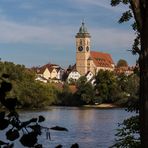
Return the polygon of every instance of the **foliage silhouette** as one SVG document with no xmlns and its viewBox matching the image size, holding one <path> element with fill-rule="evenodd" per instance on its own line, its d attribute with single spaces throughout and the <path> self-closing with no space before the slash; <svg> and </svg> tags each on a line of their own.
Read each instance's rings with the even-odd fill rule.
<svg viewBox="0 0 148 148">
<path fill-rule="evenodd" d="M 131 50 L 133 54 L 138 54 L 139 56 L 138 62 L 139 68 L 140 83 L 139 102 L 139 117 L 140 123 L 139 121 L 140 127 L 140 133 L 141 147 L 143 148 L 147 148 L 148 144 L 148 102 L 148 90 L 147 92 L 148 84 L 148 27 L 148 1 L 146 0 L 111 0 L 111 4 L 112 6 L 116 6 L 120 4 L 123 4 L 127 6 L 128 10 L 122 14 L 121 19 L 120 17 L 119 23 L 128 22 L 126 21 L 132 20 L 132 25 L 131 25 L 134 31 L 135 31 L 136 37 L 133 44 L 132 50 Z"/>
<path fill-rule="evenodd" d="M 52 127 L 49 129 L 60 131 L 67 131 L 69 130 L 63 127 L 57 126 L 54 127 Z"/>
<path fill-rule="evenodd" d="M 9 148 L 14 146 L 14 144 L 12 142 L 19 138 L 21 136 L 20 141 L 23 146 L 32 147 L 38 147 L 38 142 L 37 138 L 40 134 L 41 136 L 41 128 L 42 128 L 39 124 L 39 123 L 44 121 L 44 117 L 42 116 L 37 117 L 39 118 L 33 118 L 24 122 L 21 122 L 19 118 L 19 114 L 16 111 L 16 107 L 19 102 L 17 98 L 7 98 L 7 93 L 11 91 L 12 87 L 12 85 L 9 81 L 9 77 L 7 74 L 3 74 L 1 79 L 0 94 L 0 101 L 3 106 L 10 112 L 6 113 L 6 111 L 4 111 L 0 112 L 0 121 L 1 119 L 0 126 L 0 130 L 3 130 L 8 129 L 6 132 L 6 138 L 9 142 L 10 141 L 9 143 L 2 141 L 0 141 L 0 146 L 7 147 Z M 38 128 L 31 128 L 33 127 L 37 127 L 38 125 Z M 42 147 L 42 145 L 39 146 Z"/>
<path fill-rule="evenodd" d="M 124 120 L 123 123 L 119 124 L 119 128 L 117 130 L 115 142 L 115 144 L 109 148 L 127 148 L 140 148 L 140 131 L 139 114 L 138 116 L 137 114 L 133 116 Z M 129 87 L 126 87 L 128 93 L 132 95 L 129 98 L 128 102 L 127 102 L 123 105 L 126 107 L 126 111 L 130 112 L 134 112 L 139 113 L 139 99 L 138 94 L 139 96 L 139 91 L 138 78 L 136 83 L 132 83 L 130 82 L 132 79 L 132 82 L 134 77 L 134 81 L 136 80 L 135 77 L 137 77 L 135 73 L 134 75 L 131 75 L 127 82 L 129 83 L 127 84 L 126 85 L 122 83 L 121 82 L 122 86 L 123 84 L 122 89 L 125 89 L 125 87 L 123 87 L 127 85 Z"/>
<path fill-rule="evenodd" d="M 14 147 L 14 143 L 13 142 L 18 139 L 23 146 L 28 147 L 41 148 L 44 146 L 43 145 L 38 143 L 38 135 L 39 137 L 42 133 L 42 129 L 46 130 L 46 138 L 50 140 L 50 132 L 49 130 L 68 131 L 66 128 L 58 126 L 49 128 L 41 126 L 40 123 L 45 121 L 45 118 L 42 116 L 41 115 L 36 118 L 33 118 L 23 122 L 20 120 L 19 115 L 16 111 L 16 106 L 19 105 L 19 102 L 17 98 L 7 98 L 7 93 L 11 91 L 12 87 L 12 85 L 9 81 L 9 75 L 5 74 L 4 73 L 0 79 L 0 101 L 3 106 L 4 111 L 1 111 L 0 114 L 0 131 L 5 130 L 7 130 L 5 134 L 6 138 L 9 142 L 7 142 L 0 140 L 0 147 L 5 148 L 12 148 Z M 73 148 L 77 148 L 79 147 L 77 143 L 76 146 L 72 146 Z M 5 111 L 6 109 L 9 111 L 8 113 Z"/>
</svg>

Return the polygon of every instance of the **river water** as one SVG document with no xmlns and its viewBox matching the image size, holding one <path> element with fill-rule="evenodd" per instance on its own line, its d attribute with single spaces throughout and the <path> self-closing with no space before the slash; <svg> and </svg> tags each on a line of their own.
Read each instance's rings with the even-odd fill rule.
<svg viewBox="0 0 148 148">
<path fill-rule="evenodd" d="M 116 130 L 118 127 L 118 123 L 120 123 L 125 119 L 133 115 L 131 114 L 133 113 L 129 113 L 122 109 L 98 109 L 88 108 L 68 107 L 52 107 L 48 110 L 40 111 L 24 111 L 20 113 L 21 120 L 25 120 L 29 118 L 36 117 L 40 115 L 43 115 L 46 119 L 47 120 L 41 124 L 46 127 L 60 126 L 65 127 L 69 130 L 68 132 L 58 131 L 52 131 L 51 129 L 51 140 L 47 140 L 46 138 L 46 134 L 44 131 L 41 137 L 39 138 L 39 142 L 42 143 L 44 148 L 54 148 L 56 145 L 61 144 L 63 145 L 63 148 L 70 148 L 70 146 L 74 143 L 78 143 L 80 147 L 81 148 L 107 148 L 113 144 L 114 142 Z M 24 148 L 18 143 L 20 142 L 16 142 L 15 147 L 16 148 Z"/>
</svg>

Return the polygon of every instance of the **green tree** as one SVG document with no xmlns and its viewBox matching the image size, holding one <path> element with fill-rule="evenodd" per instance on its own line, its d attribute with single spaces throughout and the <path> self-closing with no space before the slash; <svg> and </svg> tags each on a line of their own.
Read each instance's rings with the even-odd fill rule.
<svg viewBox="0 0 148 148">
<path fill-rule="evenodd" d="M 127 91 L 128 80 L 128 76 L 123 73 L 121 74 L 116 76 L 116 85 L 114 91 L 113 95 L 114 93 L 114 100 L 117 105 L 125 106 L 125 105 L 128 101 L 128 95 L 129 95 Z"/>
<path fill-rule="evenodd" d="M 111 5 L 114 6 L 118 5 L 118 4 L 122 3 L 129 6 L 129 10 L 124 13 L 123 14 L 119 21 L 119 23 L 125 22 L 130 20 L 133 16 L 135 21 L 132 25 L 133 28 L 136 32 L 137 36 L 135 40 L 134 41 L 133 48 L 132 52 L 135 54 L 137 53 L 139 54 L 139 58 L 140 76 L 140 109 L 139 113 L 140 117 L 140 128 L 141 146 L 142 148 L 146 148 L 148 145 L 148 102 L 148 90 L 147 92 L 148 84 L 148 28 L 147 30 L 148 22 L 148 1 L 146 0 L 111 0 Z"/>
<path fill-rule="evenodd" d="M 125 106 L 127 111 L 133 112 L 133 111 L 138 113 L 139 111 L 139 107 L 138 103 L 139 97 L 139 77 L 137 74 L 133 74 L 129 76 L 123 75 L 118 76 L 118 86 L 120 94 L 118 97 L 121 99 L 117 101 L 119 102 L 118 103 L 123 105 Z M 128 148 L 139 148 L 140 146 L 140 136 L 139 119 L 139 115 L 136 115 L 124 120 L 123 123 L 119 124 L 120 129 L 117 129 L 117 133 L 116 136 L 117 136 L 115 144 L 112 146 L 110 147 L 115 148 L 121 148 L 119 147 Z"/>
<path fill-rule="evenodd" d="M 126 60 L 122 59 L 120 59 L 117 63 L 117 67 L 127 67 L 128 65 Z"/>
<path fill-rule="evenodd" d="M 103 102 L 107 103 L 111 103 L 113 101 L 114 97 L 114 93 L 116 86 L 116 78 L 113 72 L 100 70 L 100 72 L 99 70 L 95 78 L 96 79 L 95 82 L 95 87 L 96 97 L 100 100 L 97 100 L 101 103 Z"/>
<path fill-rule="evenodd" d="M 91 83 L 89 82 L 87 82 L 87 80 L 85 76 L 83 76 L 78 79 L 80 80 L 78 80 L 76 85 L 77 89 L 76 95 L 79 96 L 80 99 L 86 104 L 93 104 L 94 102 L 94 89 Z"/>
<path fill-rule="evenodd" d="M 4 72 L 5 73 L 9 75 L 9 79 L 11 83 L 13 86 L 13 90 L 10 92 L 8 94 L 9 97 L 18 97 L 18 99 L 21 103 L 21 107 L 40 108 L 45 106 L 50 105 L 53 103 L 57 96 L 57 90 L 50 84 L 46 84 L 36 81 L 35 80 L 35 73 L 31 70 L 24 67 L 26 66 L 20 65 L 15 65 L 14 63 L 8 62 L 4 62 L 0 61 L 0 72 L 1 76 Z"/>
<path fill-rule="evenodd" d="M 124 120 L 122 124 L 120 124 L 118 125 L 122 128 L 118 129 L 118 131 L 116 135 L 118 138 L 116 139 L 116 143 L 112 146 L 109 148 L 140 148 L 140 143 L 139 130 L 140 132 L 139 127 L 139 116 L 133 116 L 129 118 L 125 120 Z"/>
<path fill-rule="evenodd" d="M 30 82 L 32 83 L 27 82 L 25 83 L 26 82 L 21 83 L 21 82 L 16 86 L 20 88 L 14 92 L 17 97 L 18 95 L 19 101 L 20 101 L 23 108 L 42 108 L 48 106 L 52 104 L 56 98 L 55 93 L 56 95 L 55 88 L 52 88 L 52 86 L 47 84 L 42 83 L 34 81 Z"/>
<path fill-rule="evenodd" d="M 59 91 L 57 99 L 55 103 L 56 105 L 71 106 L 76 105 L 74 104 L 73 103 L 72 98 L 72 94 L 69 87 L 68 83 L 65 83 L 63 86 L 63 90 L 61 91 Z"/>
<path fill-rule="evenodd" d="M 134 98 L 139 99 L 139 76 L 137 74 L 133 74 L 129 76 L 128 77 L 126 91 L 130 96 L 130 97 Z"/>
<path fill-rule="evenodd" d="M 124 74 L 121 74 L 116 77 L 117 81 L 117 85 L 115 86 L 117 86 L 115 90 L 114 96 L 117 104 L 120 105 L 127 107 L 128 103 L 131 103 L 137 101 L 139 97 L 139 76 L 137 74 L 133 74 L 128 76 Z"/>
</svg>

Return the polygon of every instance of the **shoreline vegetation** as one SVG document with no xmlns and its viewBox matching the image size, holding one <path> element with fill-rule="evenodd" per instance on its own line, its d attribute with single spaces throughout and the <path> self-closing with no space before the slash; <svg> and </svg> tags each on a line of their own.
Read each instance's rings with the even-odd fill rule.
<svg viewBox="0 0 148 148">
<path fill-rule="evenodd" d="M 26 111 L 25 110 L 33 111 L 48 110 L 52 110 L 52 107 L 56 107 L 54 108 L 58 107 L 62 107 L 66 108 L 67 106 L 67 108 L 72 107 L 76 107 L 85 109 L 84 108 L 88 109 L 86 108 L 95 109 L 93 108 L 98 109 L 109 109 L 120 108 L 124 108 L 122 106 L 110 103 L 102 103 L 100 104 L 93 105 L 89 105 L 75 106 L 70 106 L 66 105 L 68 106 L 59 105 L 55 105 L 47 106 L 43 108 L 31 108 L 33 109 L 29 108 L 30 109 L 24 108 L 19 108 L 18 111 L 24 111 L 22 110 Z"/>
<path fill-rule="evenodd" d="M 120 108 L 124 108 L 122 106 L 110 103 L 100 103 L 102 104 L 89 105 L 75 106 L 64 106 L 60 105 L 62 106 L 58 105 L 52 105 L 47 107 L 47 106 L 43 108 L 17 108 L 17 111 L 27 111 L 25 110 L 29 111 L 33 111 L 48 110 L 53 110 L 50 108 L 55 107 L 77 107 L 84 108 L 88 108 L 92 109 L 90 108 L 95 109 L 93 108 L 98 109 L 111 109 Z M 0 111 L 2 111 L 6 109 L 2 108 L 1 107 Z"/>
<path fill-rule="evenodd" d="M 17 105 L 17 109 L 45 109 L 50 106 L 68 106 L 96 108 L 109 108 L 124 107 L 128 105 L 137 100 L 139 93 L 139 76 L 137 71 L 131 75 L 127 75 L 123 74 L 118 75 L 112 72 L 108 71 L 104 71 L 100 70 L 96 75 L 94 84 L 90 83 L 85 76 L 80 77 L 77 81 L 72 81 L 69 83 L 65 80 L 59 86 L 59 83 L 50 83 L 52 82 L 45 83 L 35 80 L 36 74 L 30 69 L 25 68 L 25 66 L 21 65 L 16 65 L 10 62 L 4 62 L 0 61 L 0 78 L 4 74 L 10 76 L 7 78 L 1 78 L 0 82 L 1 84 L 5 82 L 10 83 L 12 87 L 11 91 L 6 94 L 6 99 L 13 98 L 17 98 L 19 103 Z"/>
<path fill-rule="evenodd" d="M 104 109 L 109 109 L 118 108 L 122 108 L 122 107 L 115 104 L 109 103 L 100 103 L 102 104 L 90 105 L 84 105 L 83 107 L 89 108 L 93 108 Z"/>
</svg>

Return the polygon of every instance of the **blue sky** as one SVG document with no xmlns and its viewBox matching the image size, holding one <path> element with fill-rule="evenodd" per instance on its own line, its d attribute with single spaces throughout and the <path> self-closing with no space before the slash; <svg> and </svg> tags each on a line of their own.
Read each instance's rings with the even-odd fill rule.
<svg viewBox="0 0 148 148">
<path fill-rule="evenodd" d="M 13 62 L 17 64 L 23 64 L 27 67 L 37 66 L 42 65 L 48 63 L 53 63 L 58 64 L 64 67 L 75 63 L 75 36 L 78 31 L 81 24 L 82 20 L 84 20 L 87 27 L 88 31 L 91 35 L 91 49 L 93 50 L 110 53 L 112 56 L 115 63 L 121 58 L 126 60 L 130 65 L 134 65 L 137 57 L 132 55 L 128 50 L 131 49 L 132 43 L 135 35 L 131 28 L 129 23 L 125 24 L 118 24 L 117 22 L 119 17 L 126 9 L 126 7 L 110 7 L 110 0 L 0 0 L 0 58 L 4 61 L 9 61 Z"/>
</svg>

